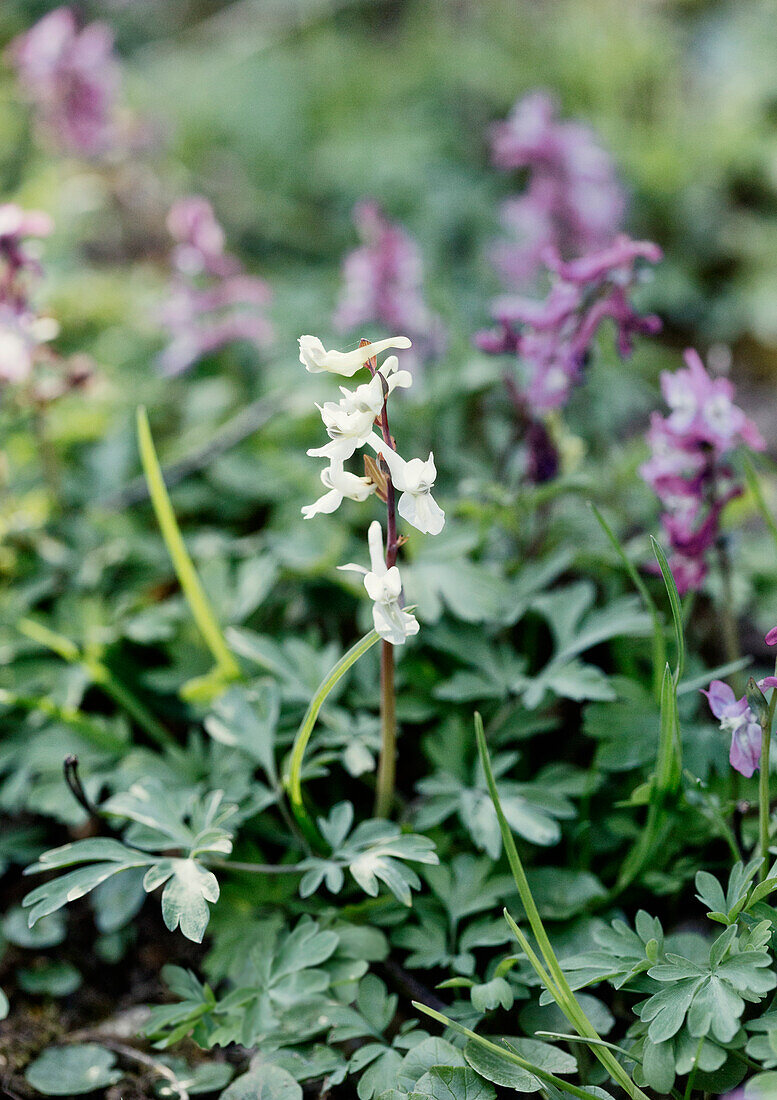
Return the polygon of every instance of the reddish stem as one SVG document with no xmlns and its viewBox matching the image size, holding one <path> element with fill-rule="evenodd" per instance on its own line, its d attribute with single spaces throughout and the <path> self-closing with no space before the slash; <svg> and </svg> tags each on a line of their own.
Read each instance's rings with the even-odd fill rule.
<svg viewBox="0 0 777 1100">
<path fill-rule="evenodd" d="M 380 679 L 381 748 L 376 779 L 375 817 L 387 817 L 390 813 L 394 798 L 396 763 L 396 745 L 397 733 L 394 674 L 394 645 L 384 640 L 382 644 Z M 399 546 L 397 532 L 395 489 L 385 460 L 381 457 L 381 467 L 386 479 L 387 533 L 385 560 L 387 569 L 396 565 Z M 395 450 L 389 427 L 387 409 L 388 385 L 382 374 L 383 402 L 380 417 L 381 434 L 386 446 Z M 373 358 L 365 364 L 374 378 L 377 371 L 377 360 Z M 362 340 L 360 347 L 369 342 Z"/>
</svg>

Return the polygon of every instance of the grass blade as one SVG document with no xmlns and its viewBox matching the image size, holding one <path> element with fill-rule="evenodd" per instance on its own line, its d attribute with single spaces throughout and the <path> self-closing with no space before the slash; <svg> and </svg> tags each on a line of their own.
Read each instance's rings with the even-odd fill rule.
<svg viewBox="0 0 777 1100">
<path fill-rule="evenodd" d="M 674 675 L 676 684 L 680 681 L 683 675 L 685 666 L 685 645 L 682 607 L 678 590 L 675 581 L 664 552 L 657 540 L 651 536 L 651 542 L 666 588 L 671 607 L 675 634 L 677 653 L 677 662 Z"/>
<path fill-rule="evenodd" d="M 582 1100 L 594 1100 L 594 1095 L 582 1088 L 564 1080 L 534 1065 L 515 1052 L 512 1048 L 494 1043 L 454 1020 L 418 1002 L 412 1001 L 413 1007 L 440 1023 L 490 1051 L 511 1062 L 530 1073 L 538 1079 L 552 1086 L 560 1091 L 565 1092 Z"/>
<path fill-rule="evenodd" d="M 154 446 L 147 415 L 143 406 L 137 409 L 137 428 L 141 460 L 155 514 L 158 522 L 177 577 L 199 630 L 209 648 L 224 679 L 228 681 L 239 679 L 241 675 L 240 668 L 227 645 L 220 627 L 183 540 L 169 497 Z"/>
<path fill-rule="evenodd" d="M 546 986 L 561 1010 L 581 1037 L 594 1039 L 595 1043 L 590 1048 L 595 1057 L 600 1061 L 612 1079 L 634 1100 L 648 1100 L 645 1093 L 634 1084 L 630 1077 L 610 1051 L 599 1045 L 601 1038 L 589 1020 L 571 988 L 555 954 L 535 903 L 512 833 L 503 812 L 490 760 L 481 715 L 475 713 L 476 737 L 480 760 L 497 817 L 504 847 L 513 876 L 532 931 L 542 954 L 551 982 Z M 504 914 L 515 935 L 517 929 L 520 943 L 523 935 L 509 914 Z M 538 970 L 538 975 L 543 981 L 543 974 Z"/>
</svg>

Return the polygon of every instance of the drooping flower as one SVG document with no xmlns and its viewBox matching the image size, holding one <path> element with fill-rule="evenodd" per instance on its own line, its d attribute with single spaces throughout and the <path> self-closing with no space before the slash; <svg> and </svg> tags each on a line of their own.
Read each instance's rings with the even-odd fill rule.
<svg viewBox="0 0 777 1100">
<path fill-rule="evenodd" d="M 518 287 L 529 285 L 543 268 L 546 248 L 552 246 L 566 258 L 603 248 L 611 242 L 622 226 L 626 205 L 625 194 L 618 180 L 613 161 L 600 145 L 590 127 L 558 118 L 558 106 L 552 97 L 543 91 L 535 91 L 517 101 L 507 119 L 493 127 L 491 136 L 492 162 L 502 170 L 523 172 L 526 176 L 525 191 L 503 203 L 502 220 L 509 237 L 495 246 L 492 254 L 495 265 L 506 283 Z"/>
<path fill-rule="evenodd" d="M 233 343 L 246 342 L 263 351 L 273 341 L 273 329 L 263 312 L 272 296 L 266 281 L 244 273 L 238 259 L 226 251 L 224 234 L 210 204 L 203 197 L 191 196 L 175 203 L 168 216 L 168 228 L 176 243 L 171 256 L 174 274 L 169 297 L 162 310 L 161 319 L 171 339 L 159 359 L 160 370 L 167 375 L 177 375 L 189 369 L 201 358 Z"/>
<path fill-rule="evenodd" d="M 300 361 L 310 373 L 328 372 L 351 377 L 372 358 L 386 350 L 394 348 L 406 349 L 411 347 L 411 341 L 406 336 L 397 336 L 360 346 L 349 352 L 327 351 L 319 338 L 308 335 L 299 337 Z"/>
<path fill-rule="evenodd" d="M 15 39 L 9 47 L 9 58 L 16 69 L 21 89 L 34 108 L 39 128 L 48 142 L 64 152 L 89 157 L 100 156 L 111 150 L 117 139 L 115 100 L 118 83 L 118 69 L 113 50 L 113 35 L 106 23 L 94 22 L 80 29 L 70 8 L 62 6 L 48 13 L 28 31 Z"/>
<path fill-rule="evenodd" d="M 421 532 L 434 535 L 439 534 L 444 525 L 445 513 L 431 495 L 437 473 L 432 452 L 427 460 L 415 459 L 406 461 L 373 431 L 367 441 L 372 449 L 382 456 L 388 467 L 393 485 L 401 494 L 397 507 L 399 515 Z"/>
<path fill-rule="evenodd" d="M 363 576 L 364 587 L 373 603 L 373 620 L 375 629 L 382 638 L 394 645 L 402 645 L 409 636 L 419 633 L 419 625 L 414 615 L 404 610 L 400 603 L 402 588 L 401 576 L 397 565 L 387 567 L 384 558 L 383 535 L 380 523 L 376 520 L 371 523 L 367 533 L 371 567 L 369 571 L 353 562 L 337 568 L 357 572 Z"/>
<path fill-rule="evenodd" d="M 423 294 L 423 265 L 419 247 L 402 226 L 387 219 L 377 203 L 371 200 L 363 200 L 354 208 L 353 219 L 362 241 L 361 245 L 347 255 L 343 265 L 343 288 L 334 319 L 335 327 L 344 332 L 376 325 L 392 331 L 402 331 L 408 333 L 414 345 L 416 357 L 421 360 L 441 353 L 444 347 L 444 335 L 440 318 L 429 309 Z"/>
<path fill-rule="evenodd" d="M 330 465 L 323 470 L 320 475 L 322 483 L 328 491 L 312 504 L 301 508 L 305 519 L 311 519 L 317 514 L 330 514 L 338 509 L 344 498 L 363 503 L 377 488 L 367 477 L 361 477 L 344 470 L 342 461 L 333 460 Z"/>
<path fill-rule="evenodd" d="M 730 762 L 733 768 L 749 779 L 759 766 L 761 754 L 762 730 L 744 696 L 740 699 L 736 699 L 733 689 L 723 681 L 715 680 L 710 684 L 710 688 L 701 692 L 707 697 L 712 713 L 720 722 L 720 728 L 731 735 Z M 761 688 L 774 687 L 777 683 L 774 677 L 768 677 L 757 684 Z"/>
<path fill-rule="evenodd" d="M 742 491 L 727 460 L 729 453 L 742 443 L 761 450 L 764 442 L 757 428 L 734 402 L 734 388 L 728 379 L 710 377 L 697 352 L 690 348 L 684 355 L 686 367 L 674 373 L 664 372 L 661 377 L 662 391 L 670 409 L 669 416 L 653 413 L 647 436 L 652 455 L 640 468 L 640 474 L 657 495 L 664 509 L 661 522 L 671 549 L 669 563 L 681 594 L 699 588 L 707 575 L 709 552 L 719 539 L 721 514 L 726 505 Z"/>
</svg>

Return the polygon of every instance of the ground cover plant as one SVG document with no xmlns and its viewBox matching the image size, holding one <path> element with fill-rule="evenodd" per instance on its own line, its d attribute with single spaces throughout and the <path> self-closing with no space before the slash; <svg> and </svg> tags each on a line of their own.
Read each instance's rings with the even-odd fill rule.
<svg viewBox="0 0 777 1100">
<path fill-rule="evenodd" d="M 0 1038 L 0 1091 L 14 1100 L 51 1096 L 398 1100 L 499 1100 L 510 1096 L 761 1100 L 777 1095 L 777 854 L 770 765 L 777 704 L 777 481 L 774 460 L 774 33 L 770 5 L 577 3 L 446 5 L 434 2 L 51 3 L 10 0 L 0 8 Z"/>
</svg>

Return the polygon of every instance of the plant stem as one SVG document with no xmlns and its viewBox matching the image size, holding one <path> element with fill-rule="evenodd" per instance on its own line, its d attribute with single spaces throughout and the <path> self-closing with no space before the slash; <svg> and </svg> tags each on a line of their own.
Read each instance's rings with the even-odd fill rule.
<svg viewBox="0 0 777 1100">
<path fill-rule="evenodd" d="M 98 657 L 85 654 L 69 639 L 34 620 L 26 618 L 19 622 L 18 629 L 25 636 L 56 653 L 64 660 L 72 664 L 79 664 L 88 674 L 93 683 L 100 686 L 121 708 L 125 710 L 158 746 L 163 749 L 176 745 L 175 739 L 158 721 L 141 701 L 113 673 Z"/>
<path fill-rule="evenodd" d="M 376 780 L 375 817 L 387 817 L 390 813 L 394 797 L 396 766 L 396 739 L 397 731 L 395 697 L 394 662 L 394 648 L 392 644 L 384 640 L 382 644 L 380 674 L 381 747 Z"/>
<path fill-rule="evenodd" d="M 647 1096 L 634 1082 L 609 1050 L 600 1046 L 601 1039 L 574 994 L 553 949 L 535 902 L 510 828 L 504 816 L 488 752 L 481 716 L 476 712 L 475 717 L 476 737 L 480 759 L 493 805 L 496 812 L 505 851 L 530 927 L 542 955 L 546 970 L 532 950 L 527 956 L 546 987 L 566 1017 L 581 1037 L 595 1040 L 590 1049 L 612 1078 L 633 1100 L 648 1100 Z M 505 909 L 505 916 L 514 934 L 518 933 L 519 942 L 528 942 Z"/>
<path fill-rule="evenodd" d="M 381 746 L 377 772 L 374 811 L 375 817 L 386 817 L 390 814 L 394 799 L 396 763 L 397 728 L 394 665 L 394 645 L 384 640 L 382 644 L 380 682 Z M 386 482 L 387 531 L 385 560 L 387 570 L 395 566 L 399 547 L 396 517 L 396 495 L 390 472 L 385 460 L 381 459 L 381 466 Z M 380 416 L 381 435 L 386 446 L 395 450 L 389 427 L 387 409 L 388 385 L 381 374 L 384 398 Z M 377 370 L 377 359 L 368 360 L 367 366 L 373 378 Z"/>
<path fill-rule="evenodd" d="M 771 813 L 770 794 L 770 749 L 772 718 L 771 713 L 762 726 L 762 737 L 761 756 L 759 774 L 759 826 L 760 848 L 762 863 L 759 872 L 759 881 L 763 881 L 767 876 L 769 864 L 770 824 Z"/>
<path fill-rule="evenodd" d="M 175 572 L 196 624 L 206 644 L 210 650 L 225 682 L 241 679 L 241 671 L 225 640 L 220 626 L 183 540 L 165 484 L 154 446 L 146 411 L 142 406 L 137 409 L 137 428 L 141 460 L 155 514 Z"/>
<path fill-rule="evenodd" d="M 289 762 L 288 773 L 284 781 L 292 811 L 307 841 L 316 849 L 320 849 L 323 842 L 317 829 L 304 804 L 301 779 L 304 754 L 319 713 L 329 693 L 349 668 L 378 641 L 379 635 L 373 630 L 352 647 L 336 664 L 323 680 L 312 699 L 294 740 Z"/>
<path fill-rule="evenodd" d="M 720 542 L 717 552 L 723 595 L 722 606 L 720 607 L 722 636 L 726 662 L 738 662 L 741 657 L 738 628 L 733 608 L 733 589 L 731 575 L 731 565 L 729 557 L 724 545 Z M 739 673 L 734 673 L 732 677 L 735 694 L 741 695 L 744 689 Z"/>
</svg>

